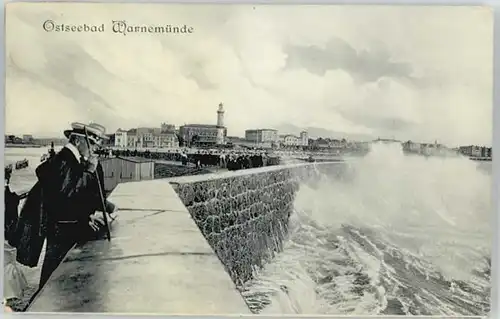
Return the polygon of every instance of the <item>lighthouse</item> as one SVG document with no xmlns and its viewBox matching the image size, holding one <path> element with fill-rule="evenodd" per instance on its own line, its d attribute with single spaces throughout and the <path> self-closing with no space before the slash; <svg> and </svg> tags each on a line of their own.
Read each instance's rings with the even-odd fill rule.
<svg viewBox="0 0 500 319">
<path fill-rule="evenodd" d="M 219 105 L 217 112 L 217 126 L 216 124 L 217 130 L 217 136 L 216 143 L 217 145 L 221 145 L 225 144 L 224 137 L 224 111 L 223 105 L 222 101 Z"/>
</svg>

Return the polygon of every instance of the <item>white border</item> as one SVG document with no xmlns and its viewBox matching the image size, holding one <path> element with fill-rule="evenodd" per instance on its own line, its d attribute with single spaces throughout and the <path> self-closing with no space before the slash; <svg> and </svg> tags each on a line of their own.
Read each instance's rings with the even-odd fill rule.
<svg viewBox="0 0 500 319">
<path fill-rule="evenodd" d="M 166 0 L 133 1 L 129 0 L 109 0 L 105 1 L 91 0 L 84 1 L 53 1 L 57 2 L 76 2 L 143 3 L 217 3 L 258 4 L 374 4 L 397 5 L 485 5 L 494 8 L 494 83 L 493 106 L 493 141 L 492 146 L 494 150 L 500 150 L 500 110 L 497 106 L 500 102 L 500 0 L 484 0 L 453 1 L 447 0 L 421 1 L 416 0 L 412 1 L 397 0 L 390 1 L 370 0 L 315 0 L 311 1 L 303 0 L 288 0 L 284 1 L 260 0 L 180 0 L 176 1 Z M 491 277 L 492 284 L 491 297 L 491 309 L 490 318 L 500 318 L 500 297 L 499 288 L 500 284 L 499 243 L 500 236 L 498 232 L 500 228 L 500 195 L 500 174 L 500 156 L 493 156 L 493 183 L 492 196 L 494 211 L 491 227 L 496 227 L 493 238 Z M 5 35 L 5 4 L 11 2 L 47 2 L 42 0 L 34 1 L 6 0 L 1 8 L 0 20 L 2 49 L 0 53 L 1 66 L 0 91 L 4 112 L 2 112 L 0 124 L 5 133 Z M 13 314 L 5 313 L 3 317 L 9 319 L 19 315 L 46 319 L 55 317 L 69 319 L 75 316 L 97 316 L 107 318 L 147 318 L 151 316 L 131 316 L 70 313 L 72 314 L 39 314 L 31 313 Z M 300 318 L 340 318 L 344 317 L 365 318 L 409 318 L 407 316 L 304 316 L 294 315 L 296 316 L 279 316 L 277 317 Z M 1 158 L 4 159 L 4 134 L 1 134 L 0 141 Z M 183 318 L 201 319 L 201 316 L 183 316 Z M 0 200 L 4 202 L 4 192 L 0 192 Z M 178 316 L 157 315 L 166 318 L 174 318 Z M 4 214 L 0 215 L 0 222 L 4 224 Z M 0 262 L 3 266 L 3 252 L 0 256 Z M 0 288 L 3 288 L 3 275 L 0 281 Z M 257 316 L 263 318 L 271 318 L 271 316 Z M 235 317 L 236 316 L 225 316 L 220 318 Z M 3 170 L 0 175 L 3 181 Z"/>
</svg>

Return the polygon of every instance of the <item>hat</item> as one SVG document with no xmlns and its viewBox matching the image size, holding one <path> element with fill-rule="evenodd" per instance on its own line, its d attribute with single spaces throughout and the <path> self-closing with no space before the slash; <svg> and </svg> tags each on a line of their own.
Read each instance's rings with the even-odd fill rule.
<svg viewBox="0 0 500 319">
<path fill-rule="evenodd" d="M 64 130 L 64 134 L 68 139 L 71 135 L 88 136 L 89 141 L 95 144 L 99 144 L 102 140 L 106 140 L 110 138 L 105 135 L 105 127 L 99 124 L 95 123 L 90 123 L 87 125 L 77 122 L 71 124 L 72 130 Z"/>
</svg>

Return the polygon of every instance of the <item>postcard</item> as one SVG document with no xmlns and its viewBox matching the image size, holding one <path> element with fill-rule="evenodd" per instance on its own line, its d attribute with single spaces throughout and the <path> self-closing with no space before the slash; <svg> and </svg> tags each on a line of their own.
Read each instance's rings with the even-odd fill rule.
<svg viewBox="0 0 500 319">
<path fill-rule="evenodd" d="M 6 117 L 5 146 L 4 309 L 15 312 L 41 312 L 186 315 L 386 315 L 485 316 L 490 312 L 492 229 L 491 225 L 493 48 L 493 11 L 485 7 L 457 6 L 412 6 L 148 4 L 48 3 L 7 3 L 6 8 Z"/>
</svg>

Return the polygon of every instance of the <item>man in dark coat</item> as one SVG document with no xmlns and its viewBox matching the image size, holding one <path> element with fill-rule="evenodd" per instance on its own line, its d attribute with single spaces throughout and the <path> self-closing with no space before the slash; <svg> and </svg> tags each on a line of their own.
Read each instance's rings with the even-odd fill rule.
<svg viewBox="0 0 500 319">
<path fill-rule="evenodd" d="M 93 153 L 100 140 L 105 137 L 105 128 L 96 124 L 85 125 L 78 123 L 72 123 L 72 129 L 64 132 L 70 142 L 45 165 L 40 165 L 36 171 L 42 190 L 42 204 L 47 214 L 47 241 L 45 257 L 42 268 L 40 282 L 40 289 L 46 282 L 50 276 L 63 260 L 68 252 L 79 242 L 85 241 L 90 230 L 98 231 L 100 227 L 105 223 L 95 215 L 96 210 L 103 210 L 101 196 L 96 176 L 96 169 L 101 183 L 101 190 L 104 190 L 102 169 Z M 110 212 L 115 207 L 105 199 L 106 211 Z"/>
</svg>

